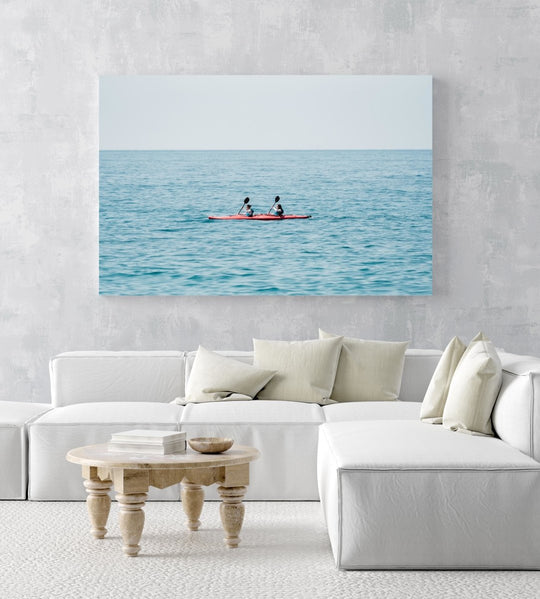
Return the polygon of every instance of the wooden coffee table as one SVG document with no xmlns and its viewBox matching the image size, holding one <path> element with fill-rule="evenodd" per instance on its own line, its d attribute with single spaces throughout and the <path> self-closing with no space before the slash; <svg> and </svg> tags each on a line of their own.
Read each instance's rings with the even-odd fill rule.
<svg viewBox="0 0 540 599">
<path fill-rule="evenodd" d="M 259 451 L 251 447 L 235 445 L 223 454 L 201 454 L 190 450 L 183 454 L 158 455 L 110 452 L 106 443 L 72 449 L 65 455 L 68 461 L 81 465 L 85 488 L 88 494 L 86 502 L 92 525 L 92 535 L 98 539 L 104 538 L 107 531 L 105 527 L 109 514 L 111 501 L 109 492 L 113 484 L 120 510 L 119 521 L 124 553 L 134 558 L 140 551 L 139 543 L 144 525 L 144 506 L 150 485 L 161 489 L 182 482 L 182 504 L 188 519 L 187 524 L 189 530 L 196 531 L 200 525 L 199 517 L 202 511 L 204 496 L 202 487 L 217 483 L 222 502 L 220 506 L 220 514 L 225 534 L 225 542 L 228 548 L 237 548 L 244 515 L 244 506 L 242 502 L 249 480 L 249 463 L 259 457 Z"/>
</svg>

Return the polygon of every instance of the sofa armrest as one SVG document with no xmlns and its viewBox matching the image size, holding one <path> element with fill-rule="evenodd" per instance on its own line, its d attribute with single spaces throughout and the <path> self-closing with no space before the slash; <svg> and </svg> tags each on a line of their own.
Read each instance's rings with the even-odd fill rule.
<svg viewBox="0 0 540 599">
<path fill-rule="evenodd" d="M 502 385 L 492 415 L 493 428 L 496 433 L 502 440 L 540 462 L 540 358 L 507 353 L 499 353 L 503 368 Z"/>
</svg>

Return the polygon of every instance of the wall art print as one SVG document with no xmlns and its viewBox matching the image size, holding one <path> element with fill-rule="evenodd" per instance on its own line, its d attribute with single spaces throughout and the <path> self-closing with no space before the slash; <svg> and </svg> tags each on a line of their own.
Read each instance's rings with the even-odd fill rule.
<svg viewBox="0 0 540 599">
<path fill-rule="evenodd" d="M 100 295 L 429 295 L 432 291 L 432 78 L 428 76 L 105 76 L 100 78 L 100 210 L 99 273 Z"/>
</svg>

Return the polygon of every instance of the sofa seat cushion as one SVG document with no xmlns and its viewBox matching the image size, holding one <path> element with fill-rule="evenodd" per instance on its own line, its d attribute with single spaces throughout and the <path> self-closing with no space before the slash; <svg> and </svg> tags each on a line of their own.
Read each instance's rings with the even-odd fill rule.
<svg viewBox="0 0 540 599">
<path fill-rule="evenodd" d="M 440 426 L 431 426 L 416 420 L 391 420 L 387 421 L 334 422 L 323 425 L 323 434 L 327 435 L 338 466 L 347 469 L 461 469 L 529 469 L 540 470 L 540 464 L 499 439 L 457 434 Z"/>
<path fill-rule="evenodd" d="M 184 408 L 181 418 L 181 423 L 259 423 L 263 424 L 288 423 L 314 423 L 318 424 L 324 422 L 324 415 L 320 405 L 307 403 L 272 400 L 256 400 L 247 402 L 241 401 L 233 401 L 196 404 L 187 404 Z"/>
<path fill-rule="evenodd" d="M 29 443 L 29 467 L 31 474 L 28 495 L 31 500 L 78 500 L 85 499 L 86 495 L 82 482 L 80 467 L 66 461 L 65 456 L 70 449 L 81 446 L 108 442 L 113 433 L 134 429 L 147 429 L 177 431 L 180 427 L 179 422 L 183 407 L 174 404 L 147 402 L 104 402 L 100 403 L 76 404 L 54 409 L 28 425 Z M 180 488 L 176 485 L 163 490 L 150 489 L 149 498 L 160 500 L 178 500 Z"/>
<path fill-rule="evenodd" d="M 418 419 L 420 411 L 421 404 L 417 402 L 406 402 L 398 400 L 390 402 L 372 401 L 340 403 L 322 407 L 326 422 L 355 421 L 362 420 L 413 420 Z"/>
<path fill-rule="evenodd" d="M 49 424 L 85 424 L 89 423 L 102 424 L 149 423 L 147 424 L 162 423 L 176 424 L 179 422 L 183 407 L 178 405 L 161 403 L 147 402 L 98 402 L 77 404 L 56 408 L 44 414 L 34 422 L 38 425 Z"/>
<path fill-rule="evenodd" d="M 247 489 L 246 500 L 318 500 L 316 469 L 318 428 L 325 421 L 322 409 L 318 404 L 270 400 L 254 400 L 250 401 L 233 401 L 186 405 L 182 414 L 180 426 L 189 438 L 201 436 L 230 437 L 240 444 L 257 447 L 261 453 L 261 457 L 250 465 L 250 484 Z M 207 487 L 204 494 L 207 499 L 219 499 L 215 487 Z"/>
<path fill-rule="evenodd" d="M 328 422 L 319 428 L 318 462 L 318 482 L 321 501 L 336 564 L 342 569 L 489 569 L 538 568 L 540 555 L 540 464 L 499 439 L 464 435 L 417 421 Z"/>
</svg>

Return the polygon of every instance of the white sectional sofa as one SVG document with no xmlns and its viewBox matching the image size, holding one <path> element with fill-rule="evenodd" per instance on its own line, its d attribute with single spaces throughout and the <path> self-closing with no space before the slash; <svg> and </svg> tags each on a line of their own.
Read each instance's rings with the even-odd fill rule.
<svg viewBox="0 0 540 599">
<path fill-rule="evenodd" d="M 500 353 L 504 378 L 492 416 L 496 438 L 475 437 L 419 422 L 420 403 L 442 352 L 434 350 L 407 350 L 399 401 L 351 402 L 322 406 L 294 401 L 232 401 L 179 405 L 170 401 L 183 395 L 196 352 L 69 352 L 51 359 L 52 406 L 38 405 L 16 418 L 16 435 L 0 437 L 4 452 L 17 441 L 20 451 L 0 485 L 1 498 L 24 497 L 24 482 L 28 475 L 28 500 L 81 500 L 86 498 L 78 467 L 66 462 L 65 453 L 73 447 L 108 441 L 112 432 L 136 427 L 186 431 L 189 436 L 230 436 L 240 443 L 258 447 L 263 457 L 252 465 L 247 500 L 321 500 L 337 566 L 347 568 L 540 568 L 540 358 Z M 180 499 L 178 487 L 154 491 L 150 499 Z M 252 352 L 219 352 L 245 362 L 252 362 Z M 28 474 L 23 458 L 28 440 Z M 0 414 L 10 412 L 4 401 Z M 208 489 L 207 498 L 216 498 Z"/>
<path fill-rule="evenodd" d="M 418 418 L 419 404 L 442 352 L 434 350 L 409 350 L 406 355 L 400 402 L 369 402 L 323 406 L 299 402 L 261 400 L 180 405 L 168 403 L 176 397 L 183 395 L 196 352 L 71 352 L 58 355 L 51 360 L 51 390 L 53 409 L 29 423 L 29 477 L 28 498 L 32 500 L 81 500 L 86 497 L 78 467 L 65 461 L 65 453 L 73 447 L 108 441 L 112 432 L 141 427 L 168 430 L 185 430 L 189 436 L 228 436 L 243 444 L 256 446 L 263 456 L 251 466 L 251 481 L 245 498 L 255 500 L 318 500 L 317 475 L 318 426 L 327 421 L 373 418 Z M 164 491 L 154 491 L 148 499 L 173 499 L 179 497 L 179 488 L 172 487 Z M 225 351 L 220 353 L 250 363 L 253 358 L 252 352 Z M 207 489 L 207 498 L 217 498 L 212 489 Z"/>
</svg>

